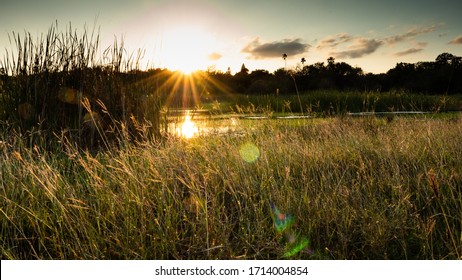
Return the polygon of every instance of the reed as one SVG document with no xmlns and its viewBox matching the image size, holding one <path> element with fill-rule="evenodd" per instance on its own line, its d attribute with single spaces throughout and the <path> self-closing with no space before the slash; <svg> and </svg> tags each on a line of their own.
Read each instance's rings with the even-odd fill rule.
<svg viewBox="0 0 462 280">
<path fill-rule="evenodd" d="M 104 138 L 114 138 L 110 132 L 119 129 L 123 125 L 129 128 L 136 138 L 136 130 L 132 120 L 139 120 L 150 123 L 153 134 L 159 135 L 160 106 L 160 94 L 156 85 L 157 78 L 138 74 L 139 61 L 145 53 L 141 50 L 129 54 L 125 48 L 123 38 L 115 38 L 113 44 L 101 52 L 99 31 L 94 28 L 90 31 L 86 28 L 80 33 L 69 24 L 63 32 L 55 22 L 49 29 L 47 33 L 35 39 L 27 32 L 21 35 L 14 32 L 9 36 L 12 48 L 0 63 L 2 85 L 1 90 L 0 121 L 20 131 L 24 134 L 34 131 L 53 137 L 53 133 L 60 133 L 65 130 L 80 146 L 94 146 Z M 99 133 L 94 133 L 94 129 L 88 119 L 90 113 L 89 108 L 94 116 L 98 115 L 103 128 Z M 85 98 L 89 103 L 86 109 L 82 104 Z"/>
</svg>

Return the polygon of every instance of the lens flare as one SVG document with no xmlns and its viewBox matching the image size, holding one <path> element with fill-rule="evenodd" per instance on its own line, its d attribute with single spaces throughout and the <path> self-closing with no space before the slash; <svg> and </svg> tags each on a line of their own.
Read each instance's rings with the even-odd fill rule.
<svg viewBox="0 0 462 280">
<path fill-rule="evenodd" d="M 240 147 L 239 152 L 244 161 L 251 163 L 257 160 L 260 156 L 260 152 L 257 146 L 249 142 L 244 144 Z"/>
<path fill-rule="evenodd" d="M 296 254 L 304 249 L 308 246 L 309 242 L 309 241 L 307 238 L 303 237 L 303 238 L 296 240 L 297 241 L 290 244 L 291 243 L 289 243 L 286 250 L 287 250 L 285 254 L 283 256 L 287 258 L 292 256 Z"/>
<path fill-rule="evenodd" d="M 272 211 L 273 215 L 274 224 L 276 229 L 278 232 L 282 232 L 286 230 L 293 224 L 294 220 L 294 219 L 292 215 L 285 214 L 280 212 L 274 204 L 271 204 Z"/>
<path fill-rule="evenodd" d="M 308 238 L 304 237 L 300 237 L 300 235 L 294 232 L 291 228 L 294 222 L 294 216 L 280 212 L 273 202 L 270 204 L 272 216 L 275 228 L 278 233 L 284 233 L 287 239 L 286 246 L 286 250 L 282 257 L 286 258 L 291 257 L 305 249 L 309 244 Z M 308 249 L 309 254 L 312 254 L 312 250 Z"/>
</svg>

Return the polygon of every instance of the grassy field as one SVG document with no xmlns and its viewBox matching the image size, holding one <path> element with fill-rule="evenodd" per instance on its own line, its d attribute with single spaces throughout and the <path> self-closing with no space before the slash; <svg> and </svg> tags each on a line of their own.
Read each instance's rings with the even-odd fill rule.
<svg viewBox="0 0 462 280">
<path fill-rule="evenodd" d="M 412 117 L 397 117 L 389 120 L 372 117 L 362 118 L 328 118 L 303 120 L 301 125 L 289 125 L 284 121 L 264 120 L 257 122 L 242 135 L 211 135 L 188 139 L 168 137 L 159 142 L 146 139 L 91 153 L 79 150 L 64 137 L 58 137 L 56 146 L 45 151 L 42 147 L 32 146 L 19 135 L 4 134 L 0 140 L 0 222 L 1 226 L 0 245 L 2 259 L 264 259 L 283 258 L 292 241 L 274 228 L 270 203 L 274 203 L 281 212 L 294 215 L 292 230 L 309 242 L 308 246 L 291 257 L 306 259 L 462 259 L 462 120 L 459 114 L 448 118 Z"/>
</svg>

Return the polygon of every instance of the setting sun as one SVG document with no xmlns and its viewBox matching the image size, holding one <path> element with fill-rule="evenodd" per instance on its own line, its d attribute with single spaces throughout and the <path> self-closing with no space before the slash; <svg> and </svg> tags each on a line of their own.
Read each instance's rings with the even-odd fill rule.
<svg viewBox="0 0 462 280">
<path fill-rule="evenodd" d="M 163 36 L 162 57 L 162 62 L 168 69 L 181 71 L 186 74 L 189 74 L 197 70 L 205 70 L 209 63 L 209 56 L 214 52 L 215 40 L 211 35 L 198 28 L 185 26 L 169 29 Z"/>
</svg>

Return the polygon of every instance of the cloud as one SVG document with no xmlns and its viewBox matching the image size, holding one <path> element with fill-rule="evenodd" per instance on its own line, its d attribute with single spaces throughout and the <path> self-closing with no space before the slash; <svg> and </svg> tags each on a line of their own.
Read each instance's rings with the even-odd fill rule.
<svg viewBox="0 0 462 280">
<path fill-rule="evenodd" d="M 462 44 L 462 35 L 460 36 L 459 36 L 455 38 L 449 42 L 447 43 L 450 44 Z"/>
<path fill-rule="evenodd" d="M 399 52 L 398 52 L 393 55 L 398 56 L 403 56 L 416 53 L 423 51 L 423 48 L 409 48 L 409 49 Z"/>
<path fill-rule="evenodd" d="M 347 50 L 343 51 L 334 51 L 329 53 L 329 55 L 339 59 L 346 58 L 359 58 L 372 53 L 376 51 L 379 47 L 383 45 L 383 41 L 372 39 L 360 38 L 356 38 L 353 44 L 347 47 Z"/>
<path fill-rule="evenodd" d="M 384 43 L 382 40 L 366 38 L 367 37 L 356 37 L 352 35 L 344 33 L 340 33 L 333 36 L 326 37 L 319 42 L 316 49 L 326 49 L 326 48 L 330 50 L 329 55 L 338 58 L 359 58 L 372 53 L 376 51 Z M 343 50 L 336 50 L 342 45 Z M 344 45 L 348 43 L 351 45 Z"/>
<path fill-rule="evenodd" d="M 219 60 L 222 56 L 222 55 L 216 52 L 215 52 L 213 53 L 212 53 L 208 55 L 208 59 L 214 61 Z"/>
<path fill-rule="evenodd" d="M 419 48 L 423 48 L 427 46 L 429 44 L 426 42 L 418 42 L 417 45 Z"/>
<path fill-rule="evenodd" d="M 261 43 L 259 38 L 257 37 L 241 50 L 242 53 L 250 53 L 250 58 L 255 59 L 269 58 L 282 57 L 283 52 L 289 56 L 301 54 L 305 53 L 310 47 L 310 45 L 302 42 L 301 38 L 293 39 L 284 39 L 280 41 L 275 41 L 268 43 Z"/>
<path fill-rule="evenodd" d="M 404 33 L 388 37 L 384 39 L 385 42 L 391 45 L 397 43 L 409 40 L 414 38 L 419 35 L 430 33 L 435 31 L 439 28 L 443 26 L 443 24 L 437 24 L 439 25 L 424 26 L 420 26 L 414 27 L 410 29 Z"/>
<path fill-rule="evenodd" d="M 351 41 L 354 37 L 348 34 L 344 33 L 340 33 L 333 36 L 328 37 L 320 41 L 318 45 L 317 46 L 318 49 L 331 48 L 335 47 L 340 44 L 346 43 Z"/>
<path fill-rule="evenodd" d="M 327 37 L 319 41 L 317 45 L 317 49 L 328 49 L 329 55 L 338 58 L 359 58 L 373 53 L 378 49 L 385 44 L 391 46 L 397 43 L 415 41 L 417 36 L 433 32 L 445 25 L 443 24 L 433 24 L 435 25 L 417 26 L 409 29 L 403 33 L 397 34 L 391 36 L 375 38 L 355 36 L 344 33 L 335 34 L 337 35 Z M 427 44 L 426 42 L 419 42 L 414 48 L 410 48 L 404 51 L 395 53 L 396 56 L 402 56 L 422 51 Z M 457 38 L 450 42 L 457 43 Z"/>
</svg>

